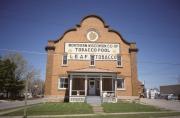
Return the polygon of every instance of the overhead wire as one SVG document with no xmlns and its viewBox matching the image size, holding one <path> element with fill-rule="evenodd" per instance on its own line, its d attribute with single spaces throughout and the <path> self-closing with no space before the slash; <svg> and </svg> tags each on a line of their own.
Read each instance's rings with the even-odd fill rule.
<svg viewBox="0 0 180 118">
<path fill-rule="evenodd" d="M 51 53 L 43 52 L 33 51 L 21 50 L 7 49 L 3 48 L 5 49 L 0 49 L 0 51 L 14 52 L 21 53 L 33 54 L 40 55 L 51 55 Z M 140 63 L 153 64 L 168 65 L 173 65 L 180 66 L 180 63 L 165 62 L 153 61 L 137 61 L 137 63 Z M 63 53 L 53 53 L 53 55 L 61 55 L 65 53 Z M 130 63 L 129 62 L 129 61 L 123 59 L 123 61 Z M 123 55 L 130 55 L 128 54 L 120 54 Z"/>
</svg>

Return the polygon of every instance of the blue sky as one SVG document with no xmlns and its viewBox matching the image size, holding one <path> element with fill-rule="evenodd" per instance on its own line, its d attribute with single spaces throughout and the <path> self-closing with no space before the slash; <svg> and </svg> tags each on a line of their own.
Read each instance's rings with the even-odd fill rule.
<svg viewBox="0 0 180 118">
<path fill-rule="evenodd" d="M 178 78 L 180 78 L 180 29 L 180 0 L 102 0 L 32 0 L 0 0 L 0 49 L 4 49 L 19 50 L 40 52 L 45 53 L 44 47 L 46 46 L 48 40 L 55 40 L 63 34 L 67 30 L 78 24 L 83 17 L 92 14 L 100 15 L 110 27 L 118 31 L 128 41 L 135 41 L 139 49 L 138 56 L 138 76 L 141 81 L 145 80 L 147 88 L 157 87 L 160 85 L 175 84 L 178 82 Z M 42 54 L 38 54 L 22 53 L 28 61 L 30 65 L 32 65 L 36 68 L 41 70 L 41 74 L 43 79 L 45 78 L 46 55 Z M 0 55 L 7 52 L 0 50 Z"/>
</svg>

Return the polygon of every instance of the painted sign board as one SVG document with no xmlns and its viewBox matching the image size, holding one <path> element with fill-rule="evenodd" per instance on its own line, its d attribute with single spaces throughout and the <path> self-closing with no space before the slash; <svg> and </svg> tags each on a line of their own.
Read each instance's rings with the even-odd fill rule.
<svg viewBox="0 0 180 118">
<path fill-rule="evenodd" d="M 71 60 L 90 60 L 90 55 L 94 55 L 96 61 L 97 60 L 117 60 L 116 55 L 119 54 L 120 48 L 119 44 L 105 43 L 65 43 L 65 53 L 67 53 L 68 59 Z"/>
</svg>

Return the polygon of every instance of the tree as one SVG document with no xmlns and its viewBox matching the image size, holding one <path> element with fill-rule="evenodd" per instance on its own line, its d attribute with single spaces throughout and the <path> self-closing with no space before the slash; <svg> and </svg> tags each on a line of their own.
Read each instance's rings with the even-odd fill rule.
<svg viewBox="0 0 180 118">
<path fill-rule="evenodd" d="M 5 55 L 4 54 L 3 59 L 8 59 L 12 62 L 16 64 L 15 74 L 16 78 L 21 79 L 26 79 L 28 71 L 28 67 L 27 62 L 24 58 L 20 53 L 10 53 Z"/>
<path fill-rule="evenodd" d="M 28 92 L 32 93 L 33 97 L 37 97 L 39 95 L 43 95 L 44 91 L 44 82 L 45 81 L 41 80 L 40 71 L 35 69 L 31 69 L 33 70 L 29 73 L 30 75 L 28 76 L 32 77 L 28 80 Z"/>
<path fill-rule="evenodd" d="M 27 61 L 25 60 L 21 54 L 17 53 L 12 53 L 4 55 L 1 59 L 0 57 L 0 93 L 2 92 L 5 92 L 10 95 L 11 95 L 10 97 L 14 99 L 15 98 L 20 94 L 23 95 L 22 93 L 24 89 L 25 81 L 26 80 L 28 79 L 28 92 L 32 93 L 32 94 L 36 95 L 40 93 L 42 94 L 44 90 L 44 83 L 40 78 L 40 71 L 37 70 L 27 65 Z"/>
<path fill-rule="evenodd" d="M 1 84 L 0 88 L 1 92 L 6 93 L 6 97 L 9 97 L 13 99 L 17 97 L 18 93 L 24 88 L 24 81 L 19 79 L 20 78 L 16 78 L 15 73 L 16 68 L 17 68 L 16 64 L 12 62 L 8 59 L 4 59 L 6 60 L 1 60 L 0 63 L 1 64 L 0 69 L 0 86 Z"/>
</svg>

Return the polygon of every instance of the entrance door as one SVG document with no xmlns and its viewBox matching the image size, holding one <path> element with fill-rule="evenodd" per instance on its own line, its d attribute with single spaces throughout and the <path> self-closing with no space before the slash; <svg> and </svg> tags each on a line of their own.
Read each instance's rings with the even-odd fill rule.
<svg viewBox="0 0 180 118">
<path fill-rule="evenodd" d="M 95 80 L 89 80 L 89 95 L 95 95 Z"/>
</svg>

